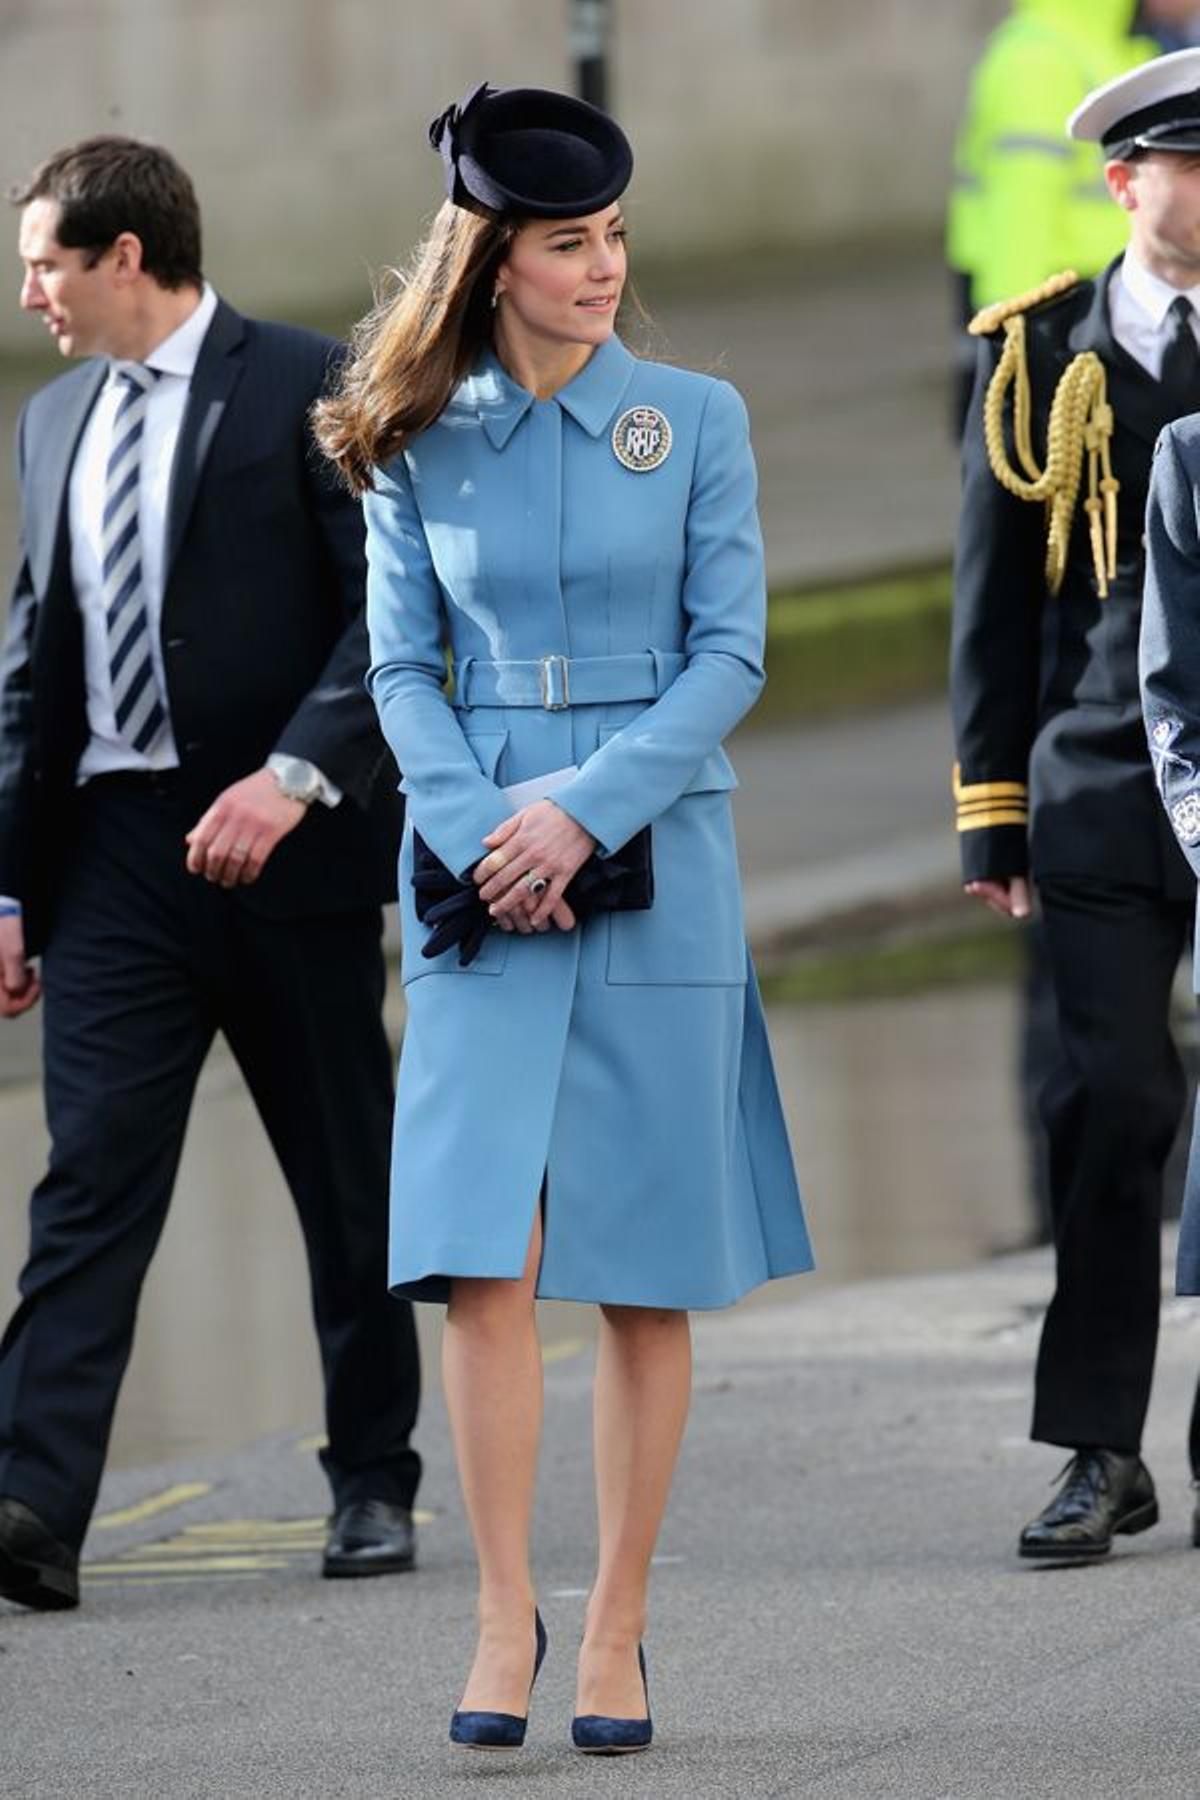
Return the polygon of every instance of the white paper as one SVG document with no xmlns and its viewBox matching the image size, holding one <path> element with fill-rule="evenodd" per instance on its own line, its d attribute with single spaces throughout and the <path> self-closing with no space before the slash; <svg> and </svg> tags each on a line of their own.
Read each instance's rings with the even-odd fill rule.
<svg viewBox="0 0 1200 1800">
<path fill-rule="evenodd" d="M 579 771 L 577 766 L 571 765 L 533 778 L 504 787 L 502 791 L 514 804 L 514 809 L 519 809 L 539 799 L 546 798 L 569 784 Z"/>
</svg>

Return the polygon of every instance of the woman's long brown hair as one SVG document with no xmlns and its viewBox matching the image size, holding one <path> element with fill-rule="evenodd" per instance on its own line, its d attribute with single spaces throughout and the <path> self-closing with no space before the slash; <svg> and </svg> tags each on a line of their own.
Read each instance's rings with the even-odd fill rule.
<svg viewBox="0 0 1200 1800">
<path fill-rule="evenodd" d="M 396 291 L 383 295 L 354 331 L 351 348 L 334 390 L 313 407 L 313 426 L 318 443 L 356 495 L 372 487 L 372 470 L 398 453 L 419 432 L 434 423 L 492 335 L 492 295 L 496 273 L 517 230 L 517 222 L 466 210 L 447 201 L 441 206 L 423 243 L 419 245 L 406 272 L 396 276 Z"/>
</svg>

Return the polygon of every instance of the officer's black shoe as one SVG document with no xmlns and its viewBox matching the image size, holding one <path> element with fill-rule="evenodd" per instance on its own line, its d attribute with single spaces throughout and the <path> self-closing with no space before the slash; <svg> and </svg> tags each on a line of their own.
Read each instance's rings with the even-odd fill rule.
<svg viewBox="0 0 1200 1800">
<path fill-rule="evenodd" d="M 1193 1478 L 1193 1488 L 1196 1495 L 1194 1506 L 1192 1525 L 1192 1543 L 1194 1547 L 1200 1548 L 1200 1478 Z"/>
<path fill-rule="evenodd" d="M 57 1539 L 29 1507 L 15 1498 L 0 1497 L 0 1597 L 37 1610 L 56 1610 L 74 1608 L 79 1604 L 78 1553 Z"/>
<path fill-rule="evenodd" d="M 1147 1529 L 1158 1521 L 1159 1513 L 1152 1477 L 1139 1456 L 1102 1449 L 1078 1450 L 1062 1472 L 1065 1478 L 1059 1492 L 1039 1516 L 1022 1530 L 1019 1546 L 1020 1556 L 1064 1561 L 1093 1559 L 1109 1553 L 1114 1535 L 1132 1535 Z"/>
<path fill-rule="evenodd" d="M 348 1502 L 338 1507 L 331 1519 L 323 1560 L 322 1575 L 329 1578 L 370 1576 L 412 1569 L 415 1561 L 415 1533 L 411 1509 L 383 1499 L 366 1499 Z"/>
</svg>

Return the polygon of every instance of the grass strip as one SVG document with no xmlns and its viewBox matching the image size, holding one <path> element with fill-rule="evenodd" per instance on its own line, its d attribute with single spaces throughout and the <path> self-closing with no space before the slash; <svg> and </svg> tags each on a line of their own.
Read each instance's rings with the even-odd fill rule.
<svg viewBox="0 0 1200 1800">
<path fill-rule="evenodd" d="M 751 717 L 755 723 L 774 723 L 933 694 L 944 689 L 949 646 L 952 581 L 950 567 L 942 566 L 863 582 L 772 594 L 769 606 L 766 662 L 768 682 L 762 699 Z"/>
<path fill-rule="evenodd" d="M 1018 978 L 1024 966 L 1024 949 L 1020 931 L 984 926 L 977 930 L 909 940 L 868 942 L 847 949 L 799 955 L 760 974 L 764 1000 L 771 1005 L 817 1005 L 902 997 L 956 986 L 1007 983 Z"/>
</svg>

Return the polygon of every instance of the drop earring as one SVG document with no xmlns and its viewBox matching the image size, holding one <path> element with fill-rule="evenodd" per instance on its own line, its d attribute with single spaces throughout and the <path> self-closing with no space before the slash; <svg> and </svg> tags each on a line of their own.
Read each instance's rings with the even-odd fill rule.
<svg viewBox="0 0 1200 1800">
<path fill-rule="evenodd" d="M 500 296 L 500 291 L 498 288 L 493 290 L 490 305 L 493 312 L 497 309 L 498 303 Z"/>
</svg>

